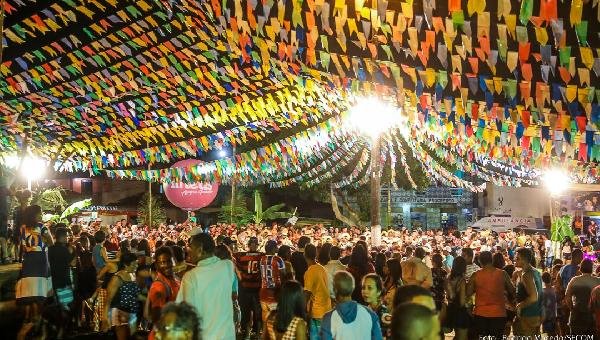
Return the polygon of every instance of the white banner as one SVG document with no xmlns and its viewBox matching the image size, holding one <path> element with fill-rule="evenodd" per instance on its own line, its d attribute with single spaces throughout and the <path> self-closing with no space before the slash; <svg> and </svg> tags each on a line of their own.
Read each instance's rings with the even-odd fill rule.
<svg viewBox="0 0 600 340">
<path fill-rule="evenodd" d="M 486 229 L 501 232 L 514 229 L 514 228 L 531 229 L 540 229 L 541 221 L 538 225 L 538 219 L 529 217 L 485 217 L 479 220 L 473 224 L 473 228 Z"/>
</svg>

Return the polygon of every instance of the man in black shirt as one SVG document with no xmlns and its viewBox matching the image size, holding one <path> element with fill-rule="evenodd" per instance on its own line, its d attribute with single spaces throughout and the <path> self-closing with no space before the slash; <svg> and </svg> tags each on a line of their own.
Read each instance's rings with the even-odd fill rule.
<svg viewBox="0 0 600 340">
<path fill-rule="evenodd" d="M 70 316 L 71 306 L 74 299 L 70 272 L 71 262 L 75 259 L 74 251 L 70 249 L 67 242 L 68 234 L 64 224 L 60 224 L 55 232 L 55 236 L 56 240 L 55 244 L 48 248 L 48 261 L 49 261 L 53 287 L 61 311 L 60 320 L 61 329 L 59 330 L 59 334 L 63 333 L 70 328 Z"/>
<path fill-rule="evenodd" d="M 307 269 L 308 269 L 308 265 L 304 256 L 304 249 L 306 245 L 310 243 L 310 238 L 306 236 L 301 236 L 298 242 L 298 251 L 293 252 L 291 256 L 291 260 L 290 261 L 294 270 L 296 280 L 300 282 L 304 287 L 304 275 Z"/>
</svg>

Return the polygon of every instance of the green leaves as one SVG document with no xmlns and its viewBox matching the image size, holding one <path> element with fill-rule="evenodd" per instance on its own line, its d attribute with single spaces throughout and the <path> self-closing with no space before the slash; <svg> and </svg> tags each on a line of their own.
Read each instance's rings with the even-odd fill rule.
<svg viewBox="0 0 600 340">
<path fill-rule="evenodd" d="M 279 211 L 285 207 L 285 204 L 281 203 L 272 206 L 263 211 L 261 195 L 259 190 L 254 190 L 255 206 L 255 212 L 254 223 L 259 225 L 262 221 L 286 218 L 292 217 L 291 213 L 287 212 Z"/>
<path fill-rule="evenodd" d="M 64 209 L 67 203 L 63 197 L 64 190 L 60 187 L 57 188 L 47 189 L 43 191 L 34 197 L 33 201 L 42 208 L 42 211 L 46 211 L 55 213 Z"/>
<path fill-rule="evenodd" d="M 263 210 L 262 198 L 259 190 L 254 190 L 253 194 L 254 200 L 254 212 L 248 210 L 245 203 L 246 199 L 243 195 L 238 195 L 235 200 L 233 209 L 231 205 L 222 205 L 219 220 L 221 221 L 234 223 L 239 226 L 248 224 L 250 223 L 259 224 L 265 221 L 287 218 L 291 217 L 293 214 L 289 212 L 281 211 L 286 205 L 282 203 L 274 205 Z"/>
<path fill-rule="evenodd" d="M 262 201 L 260 193 L 258 190 L 255 190 L 254 193 L 255 213 L 254 224 L 259 224 L 263 219 Z"/>
<path fill-rule="evenodd" d="M 151 227 L 155 227 L 166 221 L 166 213 L 162 205 L 162 202 L 159 196 L 155 195 L 150 196 L 147 191 L 142 197 L 139 204 L 138 209 L 140 219 L 140 223 L 147 225 L 151 225 Z"/>
<path fill-rule="evenodd" d="M 573 219 L 571 215 L 565 215 L 560 217 L 556 217 L 552 223 L 551 230 L 551 240 L 553 241 L 562 242 L 566 236 L 567 237 L 572 238 L 575 234 L 571 227 L 571 224 Z"/>
<path fill-rule="evenodd" d="M 76 202 L 72 204 L 66 209 L 63 212 L 60 216 L 59 220 L 65 220 L 70 216 L 74 214 L 91 205 L 93 200 L 89 199 L 84 199 L 84 200 Z"/>
</svg>

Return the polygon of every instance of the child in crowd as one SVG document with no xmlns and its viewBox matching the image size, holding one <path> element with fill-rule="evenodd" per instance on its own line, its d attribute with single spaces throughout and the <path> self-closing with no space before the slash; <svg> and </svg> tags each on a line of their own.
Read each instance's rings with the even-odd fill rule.
<svg viewBox="0 0 600 340">
<path fill-rule="evenodd" d="M 96 242 L 92 252 L 93 256 L 93 262 L 96 269 L 97 276 L 97 280 L 102 283 L 107 273 L 111 273 L 116 271 L 116 264 L 119 260 L 115 257 L 109 257 L 107 250 L 104 246 L 106 239 L 106 235 L 104 231 L 100 230 L 94 234 L 94 238 Z"/>
<path fill-rule="evenodd" d="M 556 291 L 552 283 L 552 275 L 548 272 L 544 272 L 542 275 L 542 280 L 544 285 L 543 292 L 543 313 L 542 328 L 543 332 L 550 336 L 557 334 L 556 321 L 557 323 L 557 296 Z"/>
</svg>

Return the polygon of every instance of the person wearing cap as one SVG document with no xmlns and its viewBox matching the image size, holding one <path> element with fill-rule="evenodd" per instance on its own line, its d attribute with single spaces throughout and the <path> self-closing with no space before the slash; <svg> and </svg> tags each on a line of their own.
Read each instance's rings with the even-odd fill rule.
<svg viewBox="0 0 600 340">
<path fill-rule="evenodd" d="M 452 254 L 452 250 L 450 246 L 445 246 L 443 249 L 444 260 L 444 264 L 447 269 L 450 270 L 452 269 L 453 261 L 454 263 L 454 257 Z"/>
<path fill-rule="evenodd" d="M 283 280 L 281 279 L 286 276 L 285 269 L 285 264 L 283 259 L 276 255 L 277 248 L 277 242 L 273 240 L 268 240 L 265 245 L 265 255 L 262 256 L 260 261 L 261 281 L 261 286 L 259 296 L 262 314 L 262 320 L 264 324 L 270 312 L 276 310 L 277 306 L 277 296 Z"/>
</svg>

